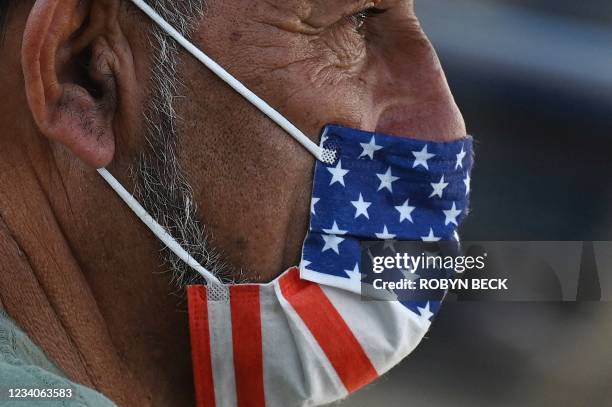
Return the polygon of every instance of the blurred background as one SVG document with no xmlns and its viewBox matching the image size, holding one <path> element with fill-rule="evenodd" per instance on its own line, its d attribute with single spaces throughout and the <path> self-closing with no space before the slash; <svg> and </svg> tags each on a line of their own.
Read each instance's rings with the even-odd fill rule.
<svg viewBox="0 0 612 407">
<path fill-rule="evenodd" d="M 465 116 L 469 131 L 476 139 L 477 166 L 473 176 L 472 214 L 463 229 L 463 240 L 612 240 L 612 2 L 608 0 L 416 0 L 417 14 L 439 54 L 455 97 Z M 550 302 L 473 302 L 447 302 L 426 339 L 400 366 L 373 385 L 341 404 L 348 407 L 385 406 L 514 406 L 612 406 L 612 302 Z M 603 260 L 595 258 L 592 265 L 602 274 L 610 273 Z"/>
</svg>

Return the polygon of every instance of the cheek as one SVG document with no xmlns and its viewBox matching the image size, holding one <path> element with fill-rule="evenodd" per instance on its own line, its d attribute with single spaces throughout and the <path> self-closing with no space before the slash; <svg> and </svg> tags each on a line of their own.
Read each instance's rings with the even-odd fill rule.
<svg viewBox="0 0 612 407">
<path fill-rule="evenodd" d="M 323 126 L 331 122 L 360 127 L 366 122 L 371 122 L 368 93 L 359 79 L 366 60 L 366 53 L 364 41 L 353 29 L 340 25 L 319 35 L 303 35 L 246 19 L 234 24 L 220 24 L 218 20 L 224 13 L 212 13 L 194 36 L 197 44 L 216 61 L 250 89 L 285 116 L 316 142 Z M 220 7 L 227 7 L 214 2 Z"/>
<path fill-rule="evenodd" d="M 367 90 L 359 81 L 358 77 L 348 74 L 332 64 L 317 59 L 301 65 L 295 65 L 283 72 L 275 74 L 270 80 L 272 86 L 269 96 L 278 98 L 276 106 L 291 121 L 308 134 L 314 136 L 315 141 L 318 141 L 318 136 L 323 126 L 330 123 L 336 123 L 354 127 L 362 127 L 370 121 L 371 110 L 369 106 L 369 96 Z"/>
<path fill-rule="evenodd" d="M 180 116 L 178 148 L 183 169 L 193 187 L 195 199 L 198 204 L 198 218 L 210 234 L 210 244 L 222 251 L 228 263 L 259 273 L 266 282 L 274 276 L 269 273 L 281 270 L 289 263 L 297 264 L 298 259 L 291 258 L 284 260 L 274 255 L 292 247 L 291 253 L 298 253 L 306 229 L 313 159 L 298 144 L 238 95 L 232 92 L 209 72 L 189 61 L 180 72 L 186 86 L 185 97 L 178 100 L 177 111 Z M 297 205 L 301 209 L 292 211 Z M 287 231 L 287 225 L 293 226 Z"/>
<path fill-rule="evenodd" d="M 370 92 L 362 76 L 367 60 L 366 49 L 362 39 L 354 32 L 337 29 L 329 32 L 301 46 L 296 56 L 289 62 L 262 71 L 258 82 L 254 81 L 256 87 L 255 91 L 262 92 L 262 96 L 302 130 L 318 141 L 317 137 L 323 126 L 330 123 L 336 123 L 354 127 L 363 127 L 372 121 L 372 113 Z M 274 65 L 273 60 L 269 60 L 263 64 Z M 275 61 L 283 57 L 280 52 Z"/>
</svg>

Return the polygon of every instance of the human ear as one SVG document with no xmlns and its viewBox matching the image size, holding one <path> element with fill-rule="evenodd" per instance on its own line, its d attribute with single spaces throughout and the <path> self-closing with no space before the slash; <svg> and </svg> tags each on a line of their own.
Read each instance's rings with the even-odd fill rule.
<svg viewBox="0 0 612 407">
<path fill-rule="evenodd" d="M 126 69 L 119 64 L 122 59 L 115 50 L 126 48 L 117 46 L 116 42 L 123 38 L 116 18 L 119 6 L 119 0 L 36 0 L 32 8 L 25 27 L 21 55 L 27 100 L 35 122 L 43 135 L 54 142 L 61 143 L 88 165 L 98 168 L 106 166 L 113 158 L 115 151 L 115 135 L 113 129 L 113 121 L 117 106 L 118 83 L 121 69 Z"/>
</svg>

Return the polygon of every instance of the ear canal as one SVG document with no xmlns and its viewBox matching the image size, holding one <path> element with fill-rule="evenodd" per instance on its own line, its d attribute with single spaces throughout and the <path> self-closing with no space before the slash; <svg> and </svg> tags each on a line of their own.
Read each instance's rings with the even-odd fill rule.
<svg viewBox="0 0 612 407">
<path fill-rule="evenodd" d="M 113 123 L 117 100 L 116 73 L 116 60 L 113 49 L 105 38 L 105 23 L 92 25 L 95 20 L 91 15 L 93 2 L 83 2 L 76 0 L 68 0 L 59 6 L 57 1 L 44 1 L 36 2 L 30 14 L 24 33 L 22 52 L 22 65 L 30 108 L 41 133 L 49 139 L 66 147 L 88 165 L 98 168 L 105 166 L 112 160 L 115 150 Z"/>
</svg>

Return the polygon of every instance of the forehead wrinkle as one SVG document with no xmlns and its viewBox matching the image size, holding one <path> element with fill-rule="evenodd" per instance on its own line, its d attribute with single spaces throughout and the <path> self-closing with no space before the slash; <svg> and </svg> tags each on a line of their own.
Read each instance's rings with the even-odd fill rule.
<svg viewBox="0 0 612 407">
<path fill-rule="evenodd" d="M 269 0 L 265 0 L 261 3 L 264 7 L 256 6 L 257 20 L 290 31 L 303 31 L 310 34 L 315 33 L 327 26 L 331 25 L 344 17 L 351 15 L 367 8 L 376 6 L 382 0 L 295 0 L 291 1 Z"/>
</svg>

